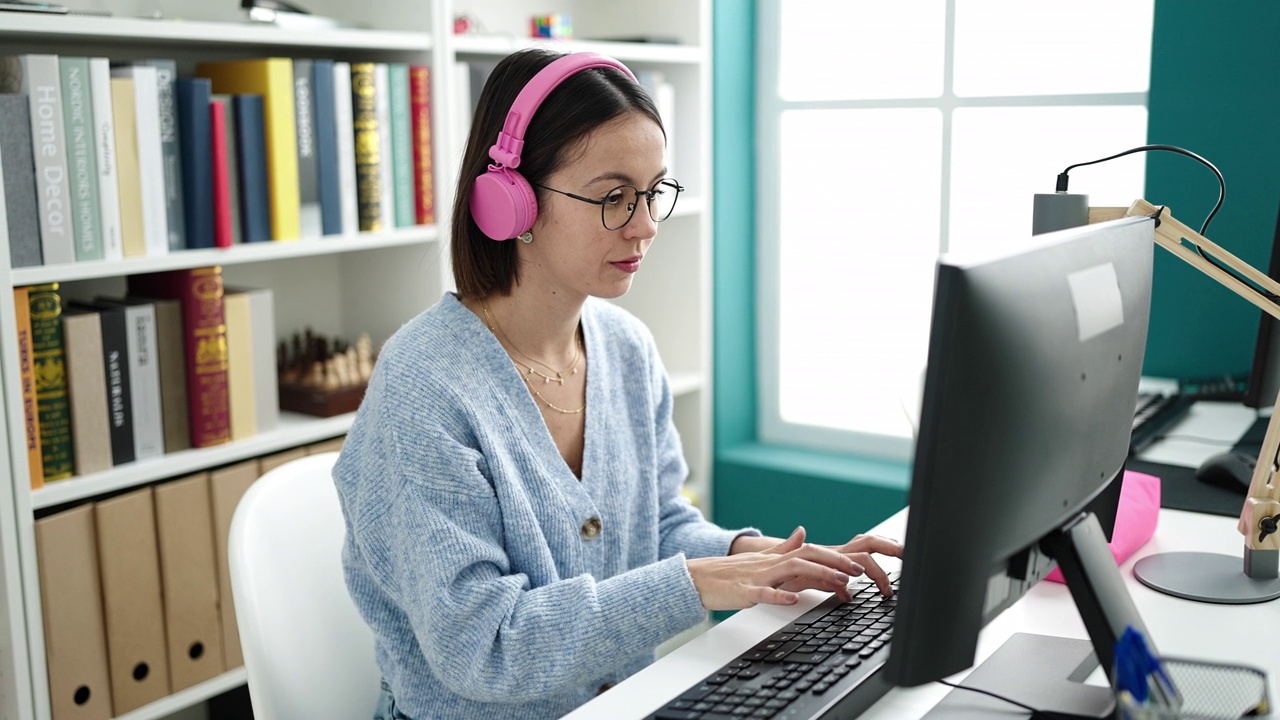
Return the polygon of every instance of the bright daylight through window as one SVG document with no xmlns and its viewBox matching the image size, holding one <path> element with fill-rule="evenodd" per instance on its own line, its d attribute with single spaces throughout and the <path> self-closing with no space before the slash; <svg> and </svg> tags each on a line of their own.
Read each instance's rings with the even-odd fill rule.
<svg viewBox="0 0 1280 720">
<path fill-rule="evenodd" d="M 838 0 L 761 0 L 758 6 L 758 300 L 761 440 L 901 459 L 908 458 L 928 339 L 934 263 L 941 252 L 967 252 L 1025 239 L 1030 235 L 1032 194 L 1053 191 L 1055 176 L 1067 166 L 1145 143 L 1153 0 L 924 0 L 896 3 Z M 1073 190 L 1089 194 L 1091 205 L 1126 205 L 1144 194 L 1144 156 L 1137 154 L 1073 175 Z"/>
</svg>

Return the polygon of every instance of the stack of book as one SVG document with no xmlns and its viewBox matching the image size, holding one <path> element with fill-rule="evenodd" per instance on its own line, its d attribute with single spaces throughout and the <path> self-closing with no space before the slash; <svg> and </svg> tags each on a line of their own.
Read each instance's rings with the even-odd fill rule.
<svg viewBox="0 0 1280 720">
<path fill-rule="evenodd" d="M 0 145 L 12 267 L 20 267 L 162 255 L 187 249 L 380 231 L 434 222 L 429 67 L 396 63 L 352 63 L 323 59 L 263 58 L 198 64 L 193 77 L 179 77 L 175 60 L 161 59 L 114 64 L 106 58 L 32 54 L 0 57 Z"/>
<path fill-rule="evenodd" d="M 27 445 L 32 489 L 48 481 L 101 472 L 122 464 L 190 448 L 209 447 L 276 428 L 279 413 L 272 290 L 224 288 L 220 266 L 130 276 L 125 297 L 64 302 L 58 283 L 15 288 Z"/>
</svg>

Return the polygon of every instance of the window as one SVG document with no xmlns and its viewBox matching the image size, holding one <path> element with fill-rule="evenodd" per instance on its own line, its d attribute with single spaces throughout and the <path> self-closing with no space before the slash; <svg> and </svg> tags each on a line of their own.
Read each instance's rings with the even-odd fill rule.
<svg viewBox="0 0 1280 720">
<path fill-rule="evenodd" d="M 760 0 L 758 7 L 759 258 L 760 430 L 762 440 L 898 459 L 908 459 L 928 340 L 934 264 L 940 252 L 977 250 L 1029 236 L 1033 193 L 1053 191 L 1056 175 L 1072 163 L 1095 159 L 1145 143 L 1153 1 L 935 0 L 895 3 L 842 0 Z M 1072 191 L 1089 194 L 1091 205 L 1126 206 L 1143 195 L 1144 156 L 1137 154 L 1072 173 Z"/>
</svg>

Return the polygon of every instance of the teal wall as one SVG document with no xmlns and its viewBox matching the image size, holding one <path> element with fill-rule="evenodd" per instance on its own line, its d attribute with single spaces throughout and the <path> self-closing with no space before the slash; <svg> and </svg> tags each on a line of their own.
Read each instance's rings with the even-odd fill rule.
<svg viewBox="0 0 1280 720">
<path fill-rule="evenodd" d="M 836 542 L 868 527 L 905 505 L 910 468 L 905 464 L 770 446 L 758 443 L 755 344 L 755 4 L 753 0 L 714 0 L 713 67 L 715 210 L 714 379 L 714 518 L 725 526 L 755 525 L 770 534 L 783 535 L 803 523 L 817 542 Z M 1182 146 L 1212 160 L 1227 178 L 1227 200 L 1206 235 L 1254 266 L 1266 270 L 1280 192 L 1280 3 L 1270 0 L 1240 0 L 1226 4 L 1193 0 L 1157 0 L 1150 95 L 1149 142 Z M 1151 328 L 1145 368 L 1149 375 L 1183 377 L 1243 371 L 1248 369 L 1260 312 L 1162 249 L 1157 251 Z M 1149 153 L 1146 200 L 1169 206 L 1175 217 L 1197 230 L 1217 198 L 1216 181 L 1208 170 L 1187 158 L 1166 153 Z M 1072 190 L 1083 191 L 1083 180 L 1076 180 Z"/>
<path fill-rule="evenodd" d="M 1253 266 L 1267 271 L 1280 193 L 1280 4 L 1271 0 L 1208 2 L 1199 0 L 1157 0 L 1149 104 L 1149 141 L 1191 149 L 1215 164 L 1226 178 L 1226 201 L 1206 232 L 1208 238 Z M 1156 255 L 1152 312 L 1145 369 L 1150 376 L 1186 377 L 1249 370 L 1261 311 L 1162 249 Z M 1167 153 L 1148 153 L 1146 199 L 1157 205 L 1167 205 L 1178 219 L 1197 231 L 1218 197 L 1217 183 L 1211 172 L 1191 159 Z"/>
</svg>

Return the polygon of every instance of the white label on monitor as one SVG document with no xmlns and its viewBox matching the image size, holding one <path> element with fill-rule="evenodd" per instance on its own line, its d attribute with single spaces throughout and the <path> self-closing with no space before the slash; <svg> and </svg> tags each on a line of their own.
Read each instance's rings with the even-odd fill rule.
<svg viewBox="0 0 1280 720">
<path fill-rule="evenodd" d="M 1111 262 L 1069 274 L 1067 279 L 1074 304 L 1080 343 L 1086 341 L 1123 324 L 1123 306 L 1115 270 Z"/>
</svg>

